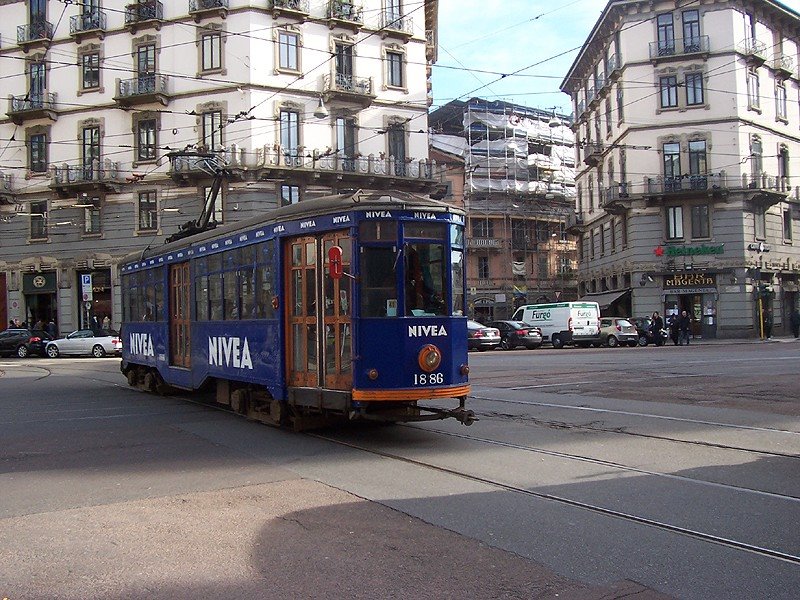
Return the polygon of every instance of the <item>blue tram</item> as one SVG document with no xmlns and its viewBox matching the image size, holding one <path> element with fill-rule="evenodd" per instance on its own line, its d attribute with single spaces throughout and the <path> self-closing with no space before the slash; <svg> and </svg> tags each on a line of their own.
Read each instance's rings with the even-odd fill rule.
<svg viewBox="0 0 800 600">
<path fill-rule="evenodd" d="M 470 425 L 475 416 L 464 407 L 469 390 L 465 301 L 463 212 L 447 204 L 404 193 L 360 192 L 305 201 L 271 211 L 263 216 L 203 232 L 127 257 L 121 265 L 123 308 L 123 355 L 121 368 L 130 385 L 162 394 L 173 388 L 187 390 L 212 389 L 218 402 L 252 418 L 273 424 L 291 424 L 298 430 L 327 424 L 333 419 L 359 419 L 395 422 L 453 418 Z M 441 399 L 428 407 L 418 401 Z"/>
</svg>

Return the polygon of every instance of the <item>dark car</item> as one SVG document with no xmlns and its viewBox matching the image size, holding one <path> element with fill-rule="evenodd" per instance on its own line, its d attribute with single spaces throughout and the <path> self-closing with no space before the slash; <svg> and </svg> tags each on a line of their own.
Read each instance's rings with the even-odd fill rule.
<svg viewBox="0 0 800 600">
<path fill-rule="evenodd" d="M 15 355 L 22 358 L 32 355 L 45 356 L 45 344 L 53 338 L 48 333 L 42 330 L 15 328 L 0 332 L 0 356 L 8 356 Z"/>
<path fill-rule="evenodd" d="M 663 329 L 659 332 L 660 340 L 655 338 L 652 331 L 652 319 L 649 317 L 635 317 L 629 319 L 634 326 L 636 327 L 638 336 L 638 345 L 643 347 L 649 344 L 663 345 L 665 341 L 669 338 L 669 332 L 665 329 Z"/>
<path fill-rule="evenodd" d="M 520 321 L 506 320 L 489 322 L 489 326 L 497 328 L 500 332 L 501 339 L 500 343 L 500 347 L 506 350 L 511 350 L 518 346 L 523 346 L 528 349 L 535 349 L 542 345 L 542 334 L 539 328 Z"/>
<path fill-rule="evenodd" d="M 499 329 L 492 327 L 488 327 L 476 321 L 467 320 L 468 336 L 468 350 L 476 349 L 482 351 L 496 348 L 500 343 L 501 339 Z"/>
</svg>

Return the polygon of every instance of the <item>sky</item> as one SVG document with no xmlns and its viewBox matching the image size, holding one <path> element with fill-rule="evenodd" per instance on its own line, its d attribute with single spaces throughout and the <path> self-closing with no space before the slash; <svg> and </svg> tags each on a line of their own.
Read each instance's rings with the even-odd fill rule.
<svg viewBox="0 0 800 600">
<path fill-rule="evenodd" d="M 454 99 L 466 100 L 472 97 L 505 100 L 527 106 L 571 114 L 570 98 L 559 90 L 559 85 L 606 4 L 605 0 L 439 0 L 438 60 L 433 69 L 433 103 L 432 110 Z M 783 5 L 800 12 L 800 0 L 782 0 Z"/>
</svg>

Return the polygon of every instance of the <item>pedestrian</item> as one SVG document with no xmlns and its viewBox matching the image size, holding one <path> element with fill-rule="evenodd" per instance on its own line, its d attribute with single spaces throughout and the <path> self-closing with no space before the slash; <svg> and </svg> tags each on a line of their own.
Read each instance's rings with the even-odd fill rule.
<svg viewBox="0 0 800 600">
<path fill-rule="evenodd" d="M 679 337 L 679 345 L 683 345 L 684 341 L 687 346 L 689 345 L 690 339 L 691 319 L 685 310 L 681 312 L 681 315 L 678 321 Z"/>
<path fill-rule="evenodd" d="M 57 328 L 55 323 L 53 319 L 51 318 L 45 327 L 45 330 L 51 338 L 55 339 L 57 335 Z"/>
<path fill-rule="evenodd" d="M 652 332 L 653 341 L 656 346 L 662 346 L 663 344 L 662 331 L 664 327 L 664 323 L 658 311 L 655 311 L 652 316 L 650 328 L 651 334 Z"/>
<path fill-rule="evenodd" d="M 106 330 L 110 329 L 111 323 L 111 319 L 110 321 L 109 315 L 105 315 L 102 321 L 102 330 Z"/>
<path fill-rule="evenodd" d="M 10 319 L 8 324 L 8 328 L 15 328 L 16 326 L 14 319 Z"/>
<path fill-rule="evenodd" d="M 790 316 L 790 322 L 792 333 L 795 339 L 800 338 L 800 309 L 795 307 Z"/>
<path fill-rule="evenodd" d="M 771 340 L 771 337 L 773 322 L 772 316 L 770 312 L 765 312 L 763 321 L 764 335 L 766 340 Z"/>
<path fill-rule="evenodd" d="M 670 337 L 672 340 L 674 345 L 677 346 L 679 342 L 679 320 L 678 315 L 674 314 L 670 316 L 669 321 Z"/>
</svg>

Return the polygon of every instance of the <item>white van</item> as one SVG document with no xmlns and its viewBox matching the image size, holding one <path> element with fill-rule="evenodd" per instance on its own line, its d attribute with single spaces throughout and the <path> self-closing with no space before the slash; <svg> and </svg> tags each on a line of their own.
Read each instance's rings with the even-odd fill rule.
<svg viewBox="0 0 800 600">
<path fill-rule="evenodd" d="M 543 341 L 550 341 L 555 349 L 560 349 L 566 344 L 572 343 L 582 347 L 600 343 L 600 310 L 597 302 L 563 302 L 557 303 L 530 305 L 524 305 L 515 310 L 512 320 L 521 321 L 540 328 L 542 332 Z"/>
</svg>

